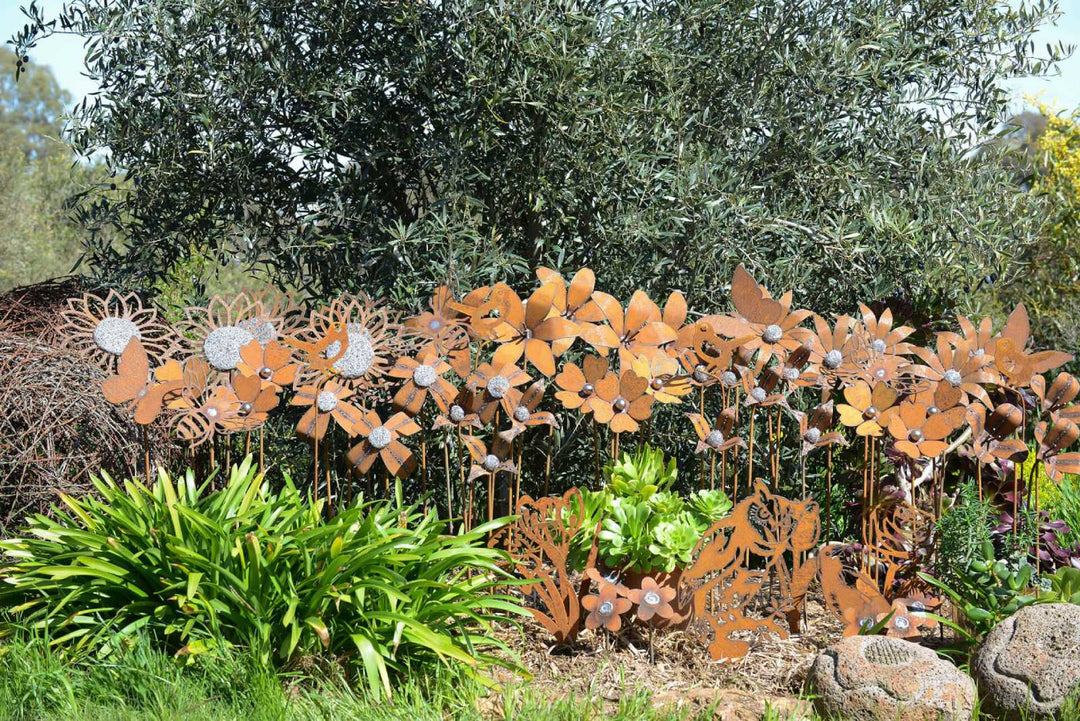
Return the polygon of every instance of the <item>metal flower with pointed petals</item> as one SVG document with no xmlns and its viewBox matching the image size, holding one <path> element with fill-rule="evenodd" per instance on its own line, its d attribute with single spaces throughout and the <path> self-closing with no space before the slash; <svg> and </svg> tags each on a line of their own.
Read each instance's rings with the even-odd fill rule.
<svg viewBox="0 0 1080 721">
<path fill-rule="evenodd" d="M 735 408 L 727 408 L 719 413 L 711 426 L 702 415 L 695 413 L 687 413 L 686 417 L 690 420 L 698 439 L 694 452 L 698 454 L 709 452 L 722 452 L 735 447 L 745 447 L 745 443 L 742 438 L 734 434 Z"/>
<path fill-rule="evenodd" d="M 350 437 L 357 434 L 357 424 L 363 412 L 349 401 L 356 393 L 351 387 L 335 379 L 330 379 L 321 383 L 301 386 L 290 401 L 290 405 L 309 408 L 297 423 L 296 432 L 301 437 L 317 441 L 324 438 L 332 418 Z"/>
<path fill-rule="evenodd" d="M 411 416 L 416 416 L 429 396 L 433 398 L 441 411 L 447 412 L 456 394 L 456 388 L 443 376 L 452 369 L 450 364 L 437 354 L 433 347 L 429 347 L 414 358 L 404 356 L 397 359 L 388 372 L 389 377 L 405 380 L 393 397 L 394 410 L 402 410 Z"/>
<path fill-rule="evenodd" d="M 511 389 L 511 404 L 514 408 L 509 415 L 512 423 L 511 428 L 500 432 L 499 436 L 507 441 L 511 441 L 528 428 L 544 425 L 554 428 L 559 427 L 555 417 L 551 412 L 537 410 L 543 396 L 546 385 L 543 380 L 537 380 L 523 392 L 516 389 Z"/>
<path fill-rule="evenodd" d="M 134 338 L 139 340 L 150 362 L 159 364 L 170 355 L 179 339 L 152 307 L 144 306 L 141 299 L 134 293 L 122 295 L 111 289 L 104 297 L 87 293 L 78 298 L 68 299 L 66 308 L 60 314 L 62 321 L 57 330 L 62 340 L 63 347 L 70 348 L 93 359 L 96 364 L 107 372 L 115 369 L 123 353 Z"/>
<path fill-rule="evenodd" d="M 410 436 L 420 431 L 420 426 L 404 412 L 397 412 L 384 423 L 374 410 L 366 410 L 355 424 L 357 434 L 363 439 L 351 448 L 347 456 L 350 464 L 354 471 L 362 474 L 370 471 L 376 460 L 380 460 L 391 475 L 399 478 L 407 476 L 414 470 L 417 464 L 416 459 L 412 451 L 401 442 L 402 438 Z"/>
<path fill-rule="evenodd" d="M 481 392 L 477 412 L 482 422 L 486 424 L 491 422 L 497 409 L 501 406 L 506 414 L 513 413 L 510 395 L 510 390 L 526 384 L 532 380 L 522 369 L 513 364 L 498 365 L 491 363 L 485 363 L 474 370 L 466 380 L 466 388 Z"/>
</svg>

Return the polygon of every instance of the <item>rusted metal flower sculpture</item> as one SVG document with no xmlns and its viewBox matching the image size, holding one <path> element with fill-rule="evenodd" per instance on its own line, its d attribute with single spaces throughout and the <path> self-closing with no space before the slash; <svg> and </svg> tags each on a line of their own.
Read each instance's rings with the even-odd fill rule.
<svg viewBox="0 0 1080 721">
<path fill-rule="evenodd" d="M 375 411 L 368 410 L 364 412 L 354 425 L 362 440 L 351 448 L 347 457 L 353 469 L 360 473 L 367 473 L 372 467 L 376 459 L 380 459 L 390 474 L 396 477 L 405 477 L 413 471 L 417 464 L 414 454 L 402 443 L 400 439 L 418 433 L 421 427 L 405 413 L 397 412 L 384 423 Z"/>
<path fill-rule="evenodd" d="M 234 295 L 212 297 L 205 306 L 193 306 L 185 309 L 185 319 L 180 324 L 187 353 L 205 360 L 213 370 L 219 373 L 229 373 L 236 370 L 241 360 L 240 349 L 257 339 L 254 332 L 260 332 L 263 307 L 256 303 L 245 292 Z"/>
<path fill-rule="evenodd" d="M 951 331 L 943 331 L 941 334 L 948 342 L 957 347 L 963 345 L 972 356 L 993 356 L 997 339 L 992 330 L 992 318 L 984 317 L 977 328 L 966 316 L 959 315 L 956 319 L 961 331 L 959 334 Z"/>
<path fill-rule="evenodd" d="M 466 428 L 481 429 L 483 425 L 476 411 L 480 403 L 480 393 L 466 388 L 460 388 L 444 412 L 436 416 L 432 427 L 436 429 L 445 428 L 455 428 L 459 430 Z"/>
<path fill-rule="evenodd" d="M 580 410 L 584 415 L 592 411 L 588 401 L 595 397 L 596 386 L 608 373 L 608 359 L 596 356 L 585 356 L 580 368 L 572 363 L 565 364 L 554 380 L 559 389 L 554 396 L 559 400 L 563 407 L 569 410 Z"/>
<path fill-rule="evenodd" d="M 584 333 L 595 324 L 605 322 L 605 316 L 599 305 L 593 301 L 592 296 L 595 289 L 595 276 L 592 270 L 584 267 L 576 273 L 568 285 L 560 274 L 548 268 L 538 268 L 536 274 L 541 283 L 545 285 L 551 284 L 555 287 L 552 303 L 553 308 L 564 318 L 576 324 L 580 333 Z M 552 341 L 552 351 L 557 358 L 570 348 L 577 336 Z"/>
<path fill-rule="evenodd" d="M 510 444 L 499 437 L 489 449 L 480 437 L 468 436 L 463 439 L 472 460 L 468 480 L 472 481 L 480 477 L 503 471 L 513 474 L 517 473 L 516 467 L 510 459 Z"/>
<path fill-rule="evenodd" d="M 433 398 L 440 410 L 447 412 L 455 396 L 457 390 L 443 375 L 451 370 L 451 365 L 436 353 L 434 348 L 429 347 L 415 358 L 405 356 L 398 358 L 388 372 L 389 377 L 404 379 L 404 383 L 394 396 L 393 403 L 395 410 L 401 410 L 412 416 L 416 416 L 429 396 Z"/>
<path fill-rule="evenodd" d="M 742 387 L 745 393 L 744 402 L 745 406 L 766 408 L 776 406 L 788 407 L 787 399 L 784 388 L 781 383 L 782 378 L 780 372 L 777 368 L 772 367 L 763 370 L 760 374 L 756 374 L 750 369 L 744 370 L 741 374 Z"/>
<path fill-rule="evenodd" d="M 848 445 L 841 433 L 832 430 L 834 423 L 833 403 L 831 400 L 817 406 L 808 413 L 800 412 L 796 413 L 799 423 L 799 431 L 802 442 L 801 455 L 805 455 L 816 449 L 825 447 L 835 444 Z"/>
<path fill-rule="evenodd" d="M 581 605 L 588 613 L 585 620 L 585 627 L 591 631 L 602 627 L 613 633 L 619 632 L 622 625 L 621 616 L 632 608 L 632 603 L 630 599 L 620 597 L 616 588 L 611 584 L 605 583 L 600 585 L 597 593 L 585 596 L 581 601 Z"/>
<path fill-rule="evenodd" d="M 556 372 L 555 358 L 552 344 L 558 341 L 571 341 L 578 336 L 579 328 L 577 324 L 553 311 L 553 303 L 557 287 L 553 284 L 541 285 L 524 304 L 516 292 L 504 284 L 499 284 L 493 292 L 501 321 L 495 327 L 495 340 L 500 344 L 493 356 L 492 363 L 497 366 L 515 364 L 523 357 L 543 375 L 550 376 Z"/>
<path fill-rule="evenodd" d="M 290 294 L 284 294 L 270 289 L 251 295 L 251 308 L 246 319 L 239 322 L 239 326 L 250 332 L 261 346 L 295 335 L 306 325 L 307 319 L 306 314 Z"/>
<path fill-rule="evenodd" d="M 693 390 L 688 377 L 678 375 L 681 367 L 678 361 L 659 349 L 654 349 L 642 353 L 634 358 L 630 369 L 648 382 L 646 392 L 660 403 L 678 403 Z"/>
<path fill-rule="evenodd" d="M 627 595 L 630 602 L 637 606 L 636 617 L 643 622 L 649 622 L 655 616 L 661 619 L 668 619 L 675 613 L 671 603 L 677 596 L 677 590 L 670 586 L 659 586 L 651 576 L 644 576 L 638 589 L 630 589 Z"/>
<path fill-rule="evenodd" d="M 293 384 L 299 367 L 293 358 L 293 351 L 289 346 L 277 341 L 271 341 L 264 345 L 260 344 L 256 339 L 241 348 L 240 354 L 241 359 L 236 368 L 242 374 L 259 378 L 265 384 L 271 384 L 280 389 Z"/>
<path fill-rule="evenodd" d="M 817 334 L 810 340 L 811 354 L 811 361 L 818 366 L 821 379 L 829 386 L 834 386 L 857 371 L 857 367 L 852 358 L 853 346 L 851 342 L 852 334 L 856 321 L 851 316 L 843 315 L 837 317 L 834 327 L 830 328 L 826 320 L 815 314 L 813 320 Z"/>
<path fill-rule="evenodd" d="M 917 347 L 912 348 L 913 353 L 923 360 L 925 365 L 914 364 L 907 367 L 907 372 L 935 383 L 946 383 L 961 391 L 960 403 L 967 405 L 969 395 L 974 397 L 988 407 L 993 406 L 982 384 L 995 384 L 998 380 L 998 376 L 992 369 L 991 364 L 993 359 L 985 355 L 976 355 L 971 353 L 969 347 L 963 342 L 956 346 L 949 343 L 945 336 L 939 334 L 936 343 L 937 349 L 936 353 L 927 348 Z"/>
<path fill-rule="evenodd" d="M 1066 473 L 1080 473 L 1080 452 L 1063 452 L 1080 437 L 1080 426 L 1070 420 L 1060 417 L 1051 417 L 1050 421 L 1039 422 L 1035 429 L 1035 438 L 1038 445 L 1037 457 L 1042 463 L 1045 471 L 1051 479 L 1057 481 Z"/>
<path fill-rule="evenodd" d="M 1019 462 L 1027 456 L 1028 448 L 1024 442 L 1015 438 L 1009 438 L 1023 422 L 1023 414 L 1014 404 L 1002 403 L 995 408 L 988 420 L 985 407 L 980 404 L 973 404 L 966 410 L 966 418 L 972 430 L 972 440 L 971 455 L 983 464 L 992 463 L 995 459 Z"/>
<path fill-rule="evenodd" d="M 240 404 L 237 410 L 237 416 L 236 425 L 239 430 L 253 430 L 263 425 L 268 418 L 269 412 L 278 406 L 279 399 L 278 394 L 280 389 L 277 385 L 263 381 L 258 375 L 245 375 L 238 372 L 233 374 L 231 381 L 231 387 Z"/>
<path fill-rule="evenodd" d="M 512 425 L 510 429 L 500 432 L 499 436 L 507 441 L 511 441 L 528 428 L 545 425 L 551 428 L 557 428 L 558 424 L 553 413 L 537 410 L 545 390 L 545 384 L 543 380 L 538 380 L 528 387 L 523 393 L 515 388 L 511 390 L 510 403 L 513 408 L 509 415 Z"/>
<path fill-rule="evenodd" d="M 312 313 L 309 327 L 298 335 L 302 341 L 325 346 L 321 354 L 328 361 L 332 359 L 327 370 L 339 380 L 361 394 L 367 394 L 385 386 L 385 376 L 390 366 L 390 359 L 404 354 L 407 349 L 403 326 L 398 323 L 396 314 L 363 294 L 343 296 L 330 305 Z M 324 373 L 311 374 L 310 368 L 301 373 L 299 382 L 310 384 Z M 325 341 L 333 334 L 340 335 L 343 328 L 345 336 L 342 340 Z"/>
<path fill-rule="evenodd" d="M 767 290 L 756 282 L 741 265 L 736 268 L 732 281 L 731 294 L 736 313 L 732 316 L 708 316 L 709 320 L 720 334 L 732 338 L 749 335 L 753 338 L 744 344 L 748 351 L 757 351 L 757 368 L 763 368 L 773 354 L 783 358 L 787 353 L 804 344 L 812 341 L 813 334 L 807 329 L 797 327 L 812 314 L 806 310 L 791 310 L 792 295 L 790 291 L 777 300 L 771 297 Z"/>
<path fill-rule="evenodd" d="M 916 402 L 906 401 L 897 406 L 896 411 L 890 414 L 888 422 L 888 429 L 895 441 L 896 448 L 912 459 L 927 458 L 936 458 L 948 448 L 945 438 L 962 424 L 964 420 L 965 409 L 960 406 L 931 415 L 924 404 Z"/>
<path fill-rule="evenodd" d="M 121 356 L 133 339 L 139 340 L 149 360 L 159 362 L 168 357 L 177 339 L 170 329 L 159 317 L 155 309 L 144 306 L 137 294 L 122 295 L 111 289 L 104 298 L 89 293 L 67 300 L 67 308 L 59 314 L 63 320 L 58 329 L 65 346 L 91 358 L 106 372 L 115 369 Z"/>
<path fill-rule="evenodd" d="M 735 415 L 735 408 L 728 408 L 719 413 L 715 421 L 711 426 L 705 418 L 697 413 L 686 413 L 686 417 L 690 419 L 699 441 L 695 447 L 695 453 L 700 454 L 706 452 L 722 452 L 737 446 L 745 448 L 745 443 L 741 437 L 733 434 Z"/>
<path fill-rule="evenodd" d="M 653 397 L 647 394 L 648 382 L 627 368 L 619 378 L 612 373 L 607 374 L 596 386 L 596 394 L 589 402 L 595 422 L 608 426 L 614 434 L 639 431 L 639 423 L 650 417 Z"/>
<path fill-rule="evenodd" d="M 1032 377 L 1030 386 L 1039 401 L 1039 408 L 1043 414 L 1050 414 L 1059 412 L 1073 402 L 1080 393 L 1080 381 L 1068 372 L 1060 372 L 1048 388 L 1044 376 L 1038 375 Z"/>
<path fill-rule="evenodd" d="M 913 347 L 905 341 L 916 330 L 909 326 L 893 327 L 893 314 L 891 309 L 886 307 L 878 317 L 867 305 L 859 304 L 862 323 L 855 326 L 853 335 L 861 356 L 860 362 L 864 363 L 876 356 L 908 355 Z"/>
<path fill-rule="evenodd" d="M 617 350 L 623 368 L 630 368 L 635 355 L 675 341 L 678 337 L 676 331 L 665 323 L 660 308 L 640 289 L 633 294 L 625 312 L 617 299 L 610 295 L 600 292 L 594 293 L 593 300 L 603 311 L 608 325 L 596 324 L 582 334 L 581 338 L 605 355 L 611 350 Z"/>
<path fill-rule="evenodd" d="M 429 303 L 429 310 L 405 320 L 403 324 L 409 333 L 417 337 L 420 342 L 420 350 L 433 349 L 439 357 L 448 357 L 453 353 L 467 347 L 468 343 L 467 325 L 465 317 L 453 310 L 454 297 L 446 285 L 436 288 Z"/>
<path fill-rule="evenodd" d="M 473 371 L 466 380 L 466 387 L 481 392 L 477 412 L 482 422 L 486 424 L 491 422 L 497 409 L 501 406 L 508 415 L 513 412 L 510 391 L 528 383 L 531 379 L 522 369 L 513 364 L 498 365 L 491 363 L 485 363 Z"/>
<path fill-rule="evenodd" d="M 200 358 L 190 356 L 184 363 L 182 388 L 176 397 L 166 403 L 173 412 L 169 422 L 177 436 L 195 448 L 210 440 L 218 433 L 228 433 L 240 429 L 239 424 L 240 401 L 230 387 L 223 385 L 212 385 L 208 383 L 211 373 L 209 365 Z"/>
<path fill-rule="evenodd" d="M 127 345 L 120 357 L 116 374 L 105 378 L 102 383 L 102 392 L 107 401 L 117 405 L 127 405 L 133 410 L 135 422 L 141 425 L 150 425 L 161 412 L 166 398 L 179 392 L 183 386 L 183 369 L 177 361 L 171 360 L 156 368 L 152 378 L 149 369 L 149 360 L 140 340 L 134 337 Z"/>
<path fill-rule="evenodd" d="M 1073 359 L 1072 355 L 1058 351 L 1027 352 L 1027 347 L 1030 341 L 1030 324 L 1026 307 L 1020 303 L 1010 315 L 1005 325 L 1000 332 L 993 350 L 994 367 L 1002 374 L 1009 385 L 1014 388 L 1023 388 L 1029 385 L 1034 375 L 1042 374 L 1061 366 Z"/>
<path fill-rule="evenodd" d="M 856 434 L 860 436 L 881 436 L 884 427 L 888 425 L 889 417 L 892 413 L 898 396 L 895 391 L 883 383 L 878 383 L 872 388 L 864 381 L 859 381 L 843 390 L 847 404 L 837 404 L 836 409 L 844 426 L 855 428 Z"/>
<path fill-rule="evenodd" d="M 301 386 L 290 401 L 290 405 L 309 408 L 297 423 L 296 432 L 299 436 L 319 442 L 324 438 L 332 418 L 350 437 L 357 434 L 357 424 L 364 413 L 348 400 L 354 396 L 355 390 L 333 378 L 320 384 L 312 384 Z"/>
</svg>

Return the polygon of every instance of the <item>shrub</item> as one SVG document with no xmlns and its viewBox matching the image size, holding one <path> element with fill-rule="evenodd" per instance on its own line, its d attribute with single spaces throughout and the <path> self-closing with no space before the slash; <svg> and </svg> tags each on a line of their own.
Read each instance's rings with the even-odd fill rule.
<svg viewBox="0 0 1080 721">
<path fill-rule="evenodd" d="M 234 469 L 221 490 L 211 491 L 209 480 L 198 486 L 191 471 L 175 481 L 162 470 L 151 488 L 134 479 L 119 484 L 104 474 L 93 482 L 99 496 L 78 500 L 64 495 L 53 517 L 34 515 L 24 536 L 0 544 L 17 561 L 3 570 L 0 603 L 8 611 L 1 627 L 6 634 L 21 626 L 52 636 L 52 643 L 104 657 L 129 644 L 135 633 L 146 634 L 180 657 L 202 654 L 219 647 L 246 647 L 262 664 L 276 667 L 307 653 L 340 656 L 359 669 L 374 694 L 390 693 L 391 679 L 432 664 L 453 662 L 472 675 L 492 664 L 509 665 L 496 654 L 504 647 L 486 634 L 497 613 L 522 611 L 508 597 L 494 593 L 496 584 L 508 580 L 499 565 L 505 555 L 479 542 L 497 523 L 479 527 L 467 534 L 445 535 L 446 523 L 398 502 L 356 503 L 325 521 L 321 505 L 302 497 L 287 477 L 282 490 L 273 493 L 248 460 Z"/>
</svg>

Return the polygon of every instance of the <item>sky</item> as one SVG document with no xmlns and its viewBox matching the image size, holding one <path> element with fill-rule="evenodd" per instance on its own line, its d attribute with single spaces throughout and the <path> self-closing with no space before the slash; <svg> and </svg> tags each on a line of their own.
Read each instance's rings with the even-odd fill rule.
<svg viewBox="0 0 1080 721">
<path fill-rule="evenodd" d="M 1015 110 L 1024 108 L 1024 96 L 1035 96 L 1041 101 L 1060 110 L 1080 108 L 1080 51 L 1060 65 L 1060 75 L 1043 78 L 1024 78 L 1011 81 L 1006 85 L 1014 97 Z M 82 74 L 83 47 L 81 39 L 73 36 L 58 36 L 40 44 L 32 57 L 34 61 L 49 64 L 60 84 L 71 92 L 76 102 L 95 90 L 95 84 Z M 1060 0 L 1061 16 L 1056 27 L 1046 27 L 1035 36 L 1036 47 L 1044 53 L 1046 44 L 1066 43 L 1080 46 L 1080 0 Z M 18 8 L 29 0 L 0 0 L 0 42 L 6 42 L 26 20 Z M 48 14 L 60 8 L 60 0 L 40 0 L 39 4 Z"/>
</svg>

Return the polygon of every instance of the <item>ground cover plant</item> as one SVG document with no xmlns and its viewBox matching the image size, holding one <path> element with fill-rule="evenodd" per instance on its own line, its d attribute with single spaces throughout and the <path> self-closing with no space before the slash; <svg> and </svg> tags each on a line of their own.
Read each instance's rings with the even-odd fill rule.
<svg viewBox="0 0 1080 721">
<path fill-rule="evenodd" d="M 346 660 L 376 698 L 391 691 L 391 684 L 451 662 L 466 674 L 481 674 L 493 665 L 509 665 L 511 660 L 489 633 L 492 619 L 520 612 L 514 600 L 495 589 L 508 580 L 498 564 L 506 555 L 481 543 L 494 526 L 480 526 L 468 534 L 449 535 L 445 522 L 399 501 L 350 503 L 327 520 L 321 505 L 301 495 L 286 477 L 281 489 L 273 492 L 248 458 L 214 489 L 211 479 L 197 482 L 191 472 L 175 479 L 162 471 L 150 487 L 135 479 L 119 483 L 104 475 L 95 481 L 96 493 L 79 500 L 64 496 L 52 516 L 35 515 L 21 537 L 0 541 L 3 551 L 17 562 L 4 568 L 0 597 L 5 610 L 2 629 L 5 636 L 28 631 L 79 657 L 111 663 L 139 638 L 182 659 L 237 647 L 264 669 L 288 667 L 302 657 L 323 656 Z"/>
</svg>

